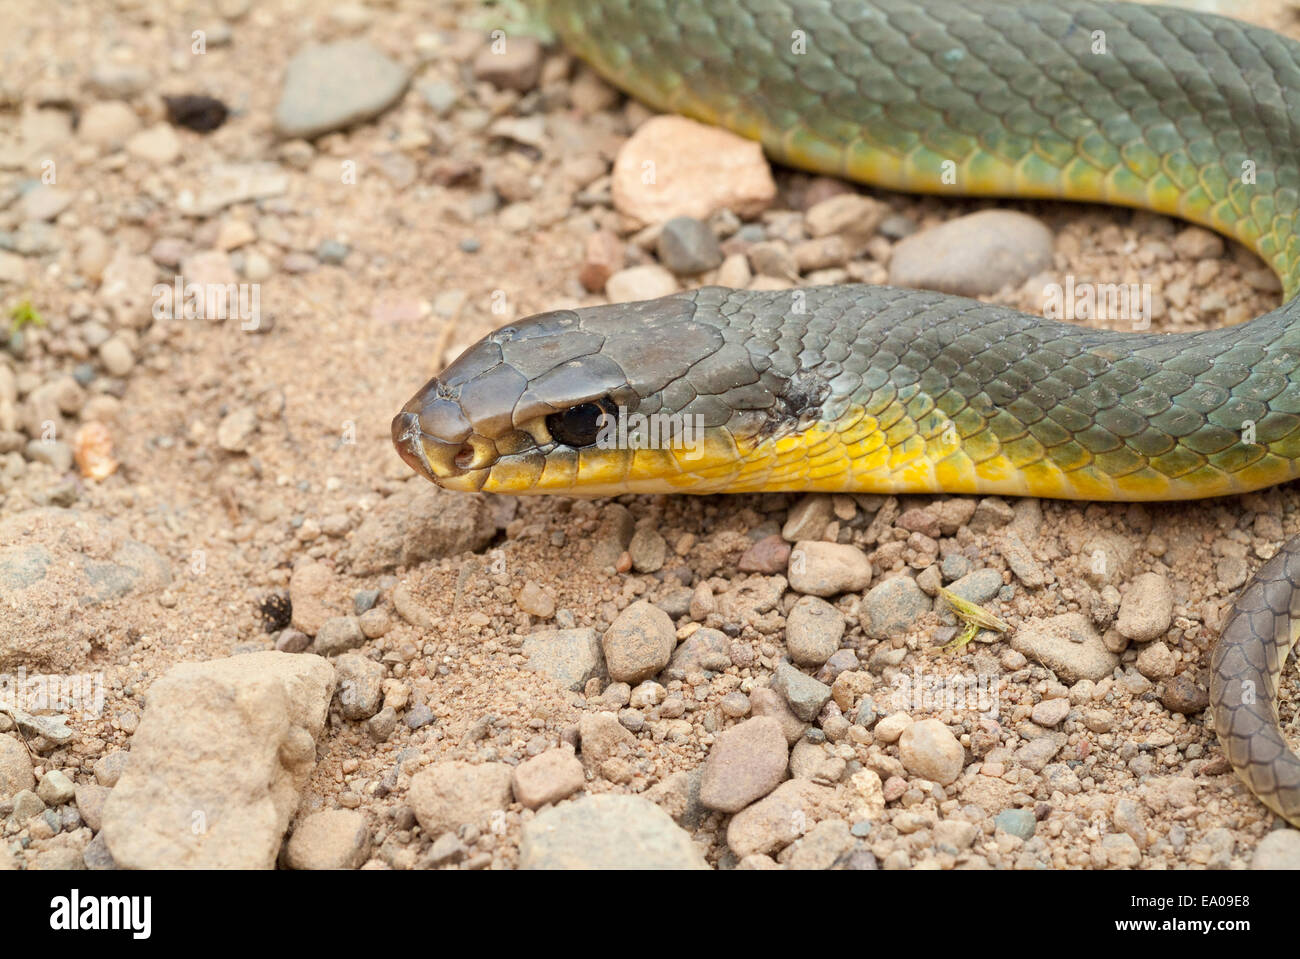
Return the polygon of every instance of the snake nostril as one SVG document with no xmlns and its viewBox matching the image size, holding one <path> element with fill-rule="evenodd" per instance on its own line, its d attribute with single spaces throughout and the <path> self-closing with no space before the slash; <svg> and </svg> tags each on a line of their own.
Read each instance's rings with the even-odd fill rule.
<svg viewBox="0 0 1300 959">
<path fill-rule="evenodd" d="M 465 470 L 472 469 L 478 454 L 472 443 L 464 443 L 457 452 L 454 458 L 454 464 L 458 469 Z"/>
</svg>

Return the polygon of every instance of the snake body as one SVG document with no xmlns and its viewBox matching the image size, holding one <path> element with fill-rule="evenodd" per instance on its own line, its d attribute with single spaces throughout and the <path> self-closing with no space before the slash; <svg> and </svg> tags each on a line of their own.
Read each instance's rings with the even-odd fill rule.
<svg viewBox="0 0 1300 959">
<path fill-rule="evenodd" d="M 412 399 L 393 421 L 393 441 L 409 465 L 446 488 L 517 493 L 729 492 L 767 490 L 988 493 L 1105 500 L 1173 500 L 1254 490 L 1300 476 L 1300 174 L 1300 45 L 1269 31 L 1208 14 L 1088 0 L 541 0 L 543 14 L 566 45 L 606 78 L 653 107 L 694 117 L 758 140 L 774 159 L 805 169 L 910 192 L 1093 200 L 1169 213 L 1235 238 L 1260 255 L 1283 281 L 1286 305 L 1237 327 L 1185 334 L 1098 331 L 940 293 L 860 285 L 772 291 L 705 288 L 650 301 L 545 313 L 504 327 L 472 347 Z M 1300 765 L 1277 728 L 1276 694 L 1300 602 L 1300 541 L 1292 540 L 1258 571 L 1230 612 L 1211 660 L 1211 705 L 1217 734 L 1236 772 L 1269 808 L 1300 826 Z M 598 435 L 595 422 L 635 428 Z"/>
</svg>

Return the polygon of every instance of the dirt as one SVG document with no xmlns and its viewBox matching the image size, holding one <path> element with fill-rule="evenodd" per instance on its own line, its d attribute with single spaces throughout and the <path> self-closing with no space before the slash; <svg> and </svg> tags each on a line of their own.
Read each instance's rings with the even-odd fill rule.
<svg viewBox="0 0 1300 959">
<path fill-rule="evenodd" d="M 412 825 L 406 794 L 413 774 L 447 760 L 512 763 L 574 739 L 582 715 L 622 708 L 599 681 L 575 692 L 528 668 L 520 636 L 557 626 L 606 628 L 635 599 L 660 599 L 704 582 L 743 611 L 739 558 L 756 538 L 779 531 L 799 495 L 621 498 L 637 528 L 658 531 L 668 546 L 663 571 L 647 573 L 592 562 L 609 503 L 527 497 L 493 506 L 497 532 L 484 548 L 357 576 L 345 561 L 362 522 L 419 479 L 393 453 L 388 423 L 406 399 L 460 349 L 508 320 L 558 306 L 605 302 L 579 284 L 586 235 L 599 226 L 626 234 L 610 203 L 577 201 L 647 111 L 610 94 L 596 110 L 568 110 L 570 87 L 596 83 L 555 47 L 545 55 L 540 91 L 522 95 L 473 80 L 468 65 L 501 11 L 460 2 L 262 5 L 224 18 L 204 5 L 162 8 L 126 0 L 68 5 L 8 0 L 0 138 L 16 136 L 23 116 L 41 105 L 74 119 L 103 97 L 88 86 L 90 65 L 125 61 L 145 68 L 149 81 L 125 101 L 146 126 L 164 117 L 163 95 L 207 93 L 232 107 L 231 120 L 208 135 L 179 129 L 180 156 L 160 165 L 91 145 L 74 129 L 42 154 L 0 162 L 0 232 L 24 222 L 8 195 L 52 158 L 72 202 L 53 222 L 54 250 L 24 259 L 24 279 L 0 286 L 0 306 L 30 300 L 46 325 L 25 327 L 24 347 L 0 355 L 19 380 L 19 400 L 86 361 L 97 366 L 67 432 L 90 420 L 108 424 L 118 469 L 99 482 L 28 459 L 2 489 L 4 515 L 52 505 L 110 521 L 168 561 L 171 579 L 89 607 L 45 636 L 57 671 L 103 674 L 103 715 L 75 717 L 75 741 L 37 754 L 36 778 L 59 768 L 77 782 L 93 782 L 96 761 L 131 744 L 151 683 L 176 664 L 276 647 L 265 609 L 306 561 L 330 571 L 321 595 L 333 615 L 351 613 L 356 592 L 376 589 L 389 627 L 360 651 L 384 664 L 409 709 L 427 704 L 434 721 L 415 730 L 402 721 L 384 742 L 333 710 L 297 815 L 338 807 L 362 810 L 371 826 L 371 867 L 417 865 L 434 839 Z M 1089 688 L 1066 682 L 1075 713 L 1054 730 L 1064 738 L 1053 760 L 1072 769 L 1080 788 L 1064 788 L 1009 757 L 1043 732 L 1028 726 L 1032 706 L 1061 693 L 1048 669 L 1017 660 L 1003 639 L 937 658 L 924 650 L 951 634 L 932 611 L 887 640 L 868 639 L 859 624 L 860 593 L 831 599 L 850 624 L 842 645 L 856 649 L 879 694 L 914 665 L 938 675 L 992 674 L 999 695 L 999 736 L 979 776 L 937 789 L 904 772 L 905 793 L 887 803 L 864 842 L 880 865 L 1243 868 L 1275 820 L 1225 766 L 1205 712 L 1184 716 L 1161 704 L 1165 680 L 1139 681 L 1137 643 L 1126 648 L 1117 675 Z M 1089 577 L 1090 537 L 1113 532 L 1132 556 L 1109 577 L 1120 593 L 1142 571 L 1160 572 L 1174 590 L 1173 624 L 1163 638 L 1175 670 L 1204 685 L 1209 651 L 1237 585 L 1223 582 L 1225 557 L 1256 564 L 1300 527 L 1295 484 L 1244 496 L 1190 504 L 1041 503 L 1041 512 L 1016 504 L 1014 525 L 1047 575 L 1042 587 L 1027 589 L 1009 571 L 997 537 L 962 528 L 938 547 L 1003 573 L 1012 597 L 989 604 L 1014 630 L 1035 618 L 1093 609 L 1102 591 Z M 1002 202 L 1045 221 L 1057 239 L 1051 270 L 988 299 L 1037 313 L 1045 280 L 1151 283 L 1157 330 L 1183 331 L 1245 320 L 1279 302 L 1258 258 L 1228 241 L 1214 258 L 1185 255 L 1173 241 L 1185 225 L 1156 215 L 1070 204 Z M 78 266 L 84 227 L 99 229 L 114 251 L 145 257 L 163 239 L 191 252 L 208 251 L 235 221 L 254 230 L 230 263 L 259 250 L 274 266 L 261 285 L 264 330 L 246 333 L 233 321 L 127 321 L 117 291 Z M 785 650 L 782 623 L 795 594 L 785 591 L 773 617 L 714 614 L 753 654 L 753 664 L 660 679 L 670 699 L 683 698 L 689 735 L 651 707 L 623 766 L 588 769 L 586 792 L 654 793 L 676 773 L 697 771 L 723 728 L 722 698 L 766 686 Z M 414 71 L 414 86 L 377 119 L 305 144 L 278 140 L 271 122 L 286 61 L 302 42 L 361 35 Z M 183 212 L 182 192 L 202 192 L 215 164 L 278 161 L 289 178 L 284 194 L 195 218 Z M 825 538 L 858 544 L 873 558 L 875 581 L 910 564 L 916 543 L 895 525 L 866 542 L 873 514 L 927 507 L 948 497 L 901 497 L 895 505 L 859 506 Z M 470 830 L 459 866 L 511 868 L 518 862 L 521 828 L 537 814 L 513 804 L 497 830 Z M 868 192 L 922 229 L 993 204 Z M 485 132 L 492 118 L 517 114 L 522 105 L 557 118 L 540 149 Z M 87 323 L 127 333 L 136 363 L 124 376 L 108 375 L 87 343 Z M 713 866 L 734 867 L 725 814 L 704 811 L 688 830 Z M 888 775 L 899 752 L 866 734 L 831 744 L 849 763 Z M 980 833 L 975 845 L 951 855 L 932 836 L 936 820 L 965 816 Z M 972 711 L 919 708 L 911 719 L 940 718 L 969 750 L 983 727 Z M 2 839 L 22 866 L 55 840 L 7 820 Z M 328 239 L 351 248 L 342 262 L 290 273 L 291 254 L 312 254 Z M 1002 808 L 1033 809 L 1038 832 L 1026 843 L 993 823 Z M 440 118 L 415 88 L 428 79 L 455 85 L 459 101 Z M 222 421 L 249 410 L 255 426 L 239 451 L 221 448 Z M 1300 21 L 1281 3 L 1259 4 L 1258 19 L 1300 39 Z M 191 31 L 225 25 L 232 42 L 191 54 Z M 778 169 L 778 210 L 809 185 L 807 175 Z M 557 612 L 542 618 L 519 608 L 524 585 L 552 599 Z M 25 597 L 56 614 L 63 580 Z M 1297 681 L 1286 674 L 1281 706 L 1284 726 L 1295 712 Z M 1120 833 L 1137 837 L 1135 862 L 1103 838 Z M 0 632 L 32 621 L 0 603 Z M 1110 731 L 1089 729 L 1084 711 L 1109 712 Z M 675 619 L 682 639 L 708 615 Z M 908 651 L 901 663 L 884 664 L 889 649 Z"/>
</svg>

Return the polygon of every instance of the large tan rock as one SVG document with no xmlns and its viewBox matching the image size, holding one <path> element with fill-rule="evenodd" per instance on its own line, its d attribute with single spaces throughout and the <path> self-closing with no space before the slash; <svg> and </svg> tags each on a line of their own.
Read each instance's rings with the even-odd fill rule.
<svg viewBox="0 0 1300 959">
<path fill-rule="evenodd" d="M 618 154 L 612 171 L 611 194 L 617 211 L 645 224 L 664 222 L 680 215 L 703 219 L 722 209 L 729 209 L 743 218 L 757 216 L 774 201 L 776 189 L 769 167 L 758 144 L 721 129 L 707 126 L 683 117 L 665 115 L 649 119 L 628 140 Z"/>
<path fill-rule="evenodd" d="M 315 745 L 324 725 L 335 681 L 334 666 L 319 656 L 266 651 L 207 662 L 179 664 L 150 687 L 143 719 L 133 738 L 128 765 L 105 805 L 103 832 L 112 857 L 122 868 L 272 868 L 301 790 L 315 765 Z"/>
</svg>

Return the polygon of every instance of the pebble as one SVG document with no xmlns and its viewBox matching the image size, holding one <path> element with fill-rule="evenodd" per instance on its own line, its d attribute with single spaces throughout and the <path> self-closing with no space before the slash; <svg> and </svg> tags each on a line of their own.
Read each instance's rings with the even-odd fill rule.
<svg viewBox="0 0 1300 959">
<path fill-rule="evenodd" d="M 140 122 L 135 112 L 127 105 L 119 101 L 104 101 L 91 104 L 82 112 L 77 132 L 79 138 L 89 143 L 109 149 L 118 149 L 140 128 Z"/>
<path fill-rule="evenodd" d="M 1030 719 L 1037 725 L 1047 728 L 1054 727 L 1063 721 L 1068 716 L 1070 709 L 1069 699 L 1059 698 L 1042 700 L 1033 707 Z"/>
<path fill-rule="evenodd" d="M 527 581 L 516 596 L 516 604 L 524 612 L 542 619 L 550 619 L 554 614 L 556 609 L 554 598 L 535 581 Z"/>
<path fill-rule="evenodd" d="M 741 572 L 754 572 L 770 575 L 785 572 L 793 546 L 779 534 L 771 534 L 756 541 L 741 555 L 736 568 Z"/>
<path fill-rule="evenodd" d="M 1005 535 L 1000 546 L 1001 553 L 1014 575 L 1028 588 L 1039 588 L 1047 582 L 1047 575 L 1041 564 L 1033 556 L 1030 550 L 1018 534 L 1010 530 Z"/>
<path fill-rule="evenodd" d="M 322 810 L 306 816 L 297 823 L 285 849 L 285 862 L 292 870 L 339 870 L 359 868 L 369 857 L 371 845 L 370 831 L 364 814 L 354 809 Z"/>
<path fill-rule="evenodd" d="M 1204 686 L 1195 681 L 1188 673 L 1184 672 L 1173 677 L 1166 682 L 1161 696 L 1161 703 L 1172 712 L 1187 715 L 1194 715 L 1201 712 L 1208 706 L 1209 700 L 1208 693 Z"/>
<path fill-rule="evenodd" d="M 803 596 L 796 602 L 787 615 L 785 639 L 792 661 L 802 666 L 822 666 L 838 649 L 846 628 L 844 616 L 833 606 L 821 599 L 813 596 Z"/>
<path fill-rule="evenodd" d="M 863 551 L 851 545 L 816 541 L 801 541 L 796 544 L 790 555 L 788 574 L 789 587 L 796 592 L 816 596 L 827 597 L 846 592 L 855 592 L 865 589 L 870 583 L 872 575 L 872 564 Z"/>
<path fill-rule="evenodd" d="M 749 855 L 774 853 L 800 838 L 805 828 L 813 826 L 817 820 L 824 817 L 824 810 L 834 793 L 833 789 L 806 779 L 792 779 L 780 785 L 769 795 L 734 815 L 727 826 L 726 841 L 731 850 L 739 859 Z"/>
<path fill-rule="evenodd" d="M 860 609 L 861 626 L 869 637 L 880 639 L 888 638 L 906 631 L 918 617 L 931 608 L 931 600 L 911 577 L 903 575 L 886 580 L 874 587 L 864 596 Z"/>
<path fill-rule="evenodd" d="M 77 784 L 74 788 L 74 798 L 79 816 L 83 822 L 95 832 L 99 832 L 102 826 L 102 819 L 103 809 L 111 790 L 106 787 L 95 784 Z"/>
<path fill-rule="evenodd" d="M 1250 866 L 1251 870 L 1291 870 L 1300 869 L 1300 831 L 1283 826 L 1268 833 L 1258 844 L 1251 858 Z"/>
<path fill-rule="evenodd" d="M 405 90 L 409 79 L 409 71 L 365 40 L 350 39 L 331 44 L 307 46 L 289 61 L 274 118 L 276 131 L 283 137 L 308 139 L 373 118 L 395 103 Z"/>
<path fill-rule="evenodd" d="M 785 736 L 779 723 L 771 717 L 755 717 L 733 726 L 718 736 L 704 764 L 700 788 L 700 800 L 706 807 L 728 813 L 735 813 L 771 792 L 785 777 L 789 757 Z"/>
<path fill-rule="evenodd" d="M 635 532 L 628 545 L 628 552 L 631 558 L 633 569 L 641 573 L 652 573 L 662 568 L 667 554 L 667 543 L 657 531 L 649 527 L 642 527 Z"/>
<path fill-rule="evenodd" d="M 524 36 L 510 36 L 497 39 L 480 49 L 473 61 L 472 68 L 475 79 L 489 83 L 496 87 L 526 93 L 535 88 L 540 78 L 542 63 L 542 49 L 536 38 Z"/>
<path fill-rule="evenodd" d="M 578 278 L 583 287 L 590 292 L 599 292 L 605 290 L 610 279 L 622 266 L 624 262 L 623 246 L 617 235 L 607 230 L 598 230 L 588 235 L 584 243 L 584 258 L 578 274 Z"/>
<path fill-rule="evenodd" d="M 831 496 L 823 494 L 810 494 L 800 499 L 790 510 L 781 532 L 782 539 L 795 544 L 801 540 L 820 541 L 833 516 L 834 502 Z"/>
<path fill-rule="evenodd" d="M 383 684 L 387 671 L 382 664 L 358 654 L 340 655 L 335 661 L 338 680 L 336 692 L 344 718 L 355 721 L 368 719 L 378 712 L 383 702 Z"/>
<path fill-rule="evenodd" d="M 750 714 L 751 707 L 750 698 L 740 691 L 733 691 L 722 698 L 719 705 L 723 713 L 730 718 L 742 718 Z"/>
<path fill-rule="evenodd" d="M 129 374 L 135 365 L 135 358 L 131 347 L 125 338 L 119 335 L 113 335 L 106 340 L 99 346 L 99 353 L 100 359 L 109 375 L 116 377 L 124 377 Z"/>
<path fill-rule="evenodd" d="M 585 781 L 583 765 L 568 748 L 554 748 L 546 751 L 519 764 L 515 769 L 512 782 L 515 799 L 527 808 L 534 809 L 563 800 L 582 788 Z"/>
<path fill-rule="evenodd" d="M 800 739 L 808 729 L 808 723 L 796 716 L 784 698 L 776 690 L 766 687 L 759 687 L 750 694 L 751 710 L 755 716 L 769 716 L 777 720 L 785 734 L 787 743 L 792 744 Z"/>
<path fill-rule="evenodd" d="M 140 131 L 129 138 L 124 145 L 127 153 L 136 158 L 159 166 L 169 164 L 176 160 L 181 151 L 181 143 L 173 128 L 169 124 L 159 123 Z"/>
<path fill-rule="evenodd" d="M 313 651 L 322 656 L 333 656 L 364 645 L 366 638 L 360 626 L 358 618 L 354 616 L 336 616 L 327 619 L 316 632 Z"/>
<path fill-rule="evenodd" d="M 242 406 L 231 411 L 224 416 L 218 425 L 216 435 L 217 443 L 220 448 L 229 452 L 242 452 L 246 451 L 257 428 L 257 413 L 252 407 Z"/>
<path fill-rule="evenodd" d="M 503 812 L 512 800 L 513 768 L 504 763 L 493 762 L 474 764 L 458 761 L 448 761 L 435 764 L 414 775 L 408 790 L 408 801 L 426 835 L 433 839 L 445 832 L 457 830 L 463 825 L 483 826 L 494 813 Z"/>
<path fill-rule="evenodd" d="M 72 801 L 75 794 L 75 788 L 73 783 L 62 770 L 49 770 L 41 779 L 36 789 L 37 795 L 50 807 L 58 806 Z"/>
<path fill-rule="evenodd" d="M 1136 664 L 1138 671 L 1147 678 L 1156 681 L 1172 677 L 1176 670 L 1177 664 L 1172 652 L 1164 642 L 1151 642 L 1143 647 L 1138 654 Z"/>
<path fill-rule="evenodd" d="M 667 812 L 642 796 L 606 794 L 586 797 L 545 810 L 524 825 L 519 850 L 519 868 L 524 869 L 554 870 L 559 869 L 709 869 L 708 865 L 688 833 L 674 822 Z"/>
<path fill-rule="evenodd" d="M 605 294 L 611 303 L 632 302 L 657 298 L 674 293 L 678 288 L 677 282 L 672 273 L 663 267 L 656 264 L 647 264 L 619 270 L 610 276 L 605 286 Z"/>
<path fill-rule="evenodd" d="M 657 253 L 662 264 L 677 276 L 693 276 L 718 267 L 723 259 L 721 247 L 712 229 L 701 220 L 690 217 L 674 217 L 663 224 L 657 244 Z"/>
<path fill-rule="evenodd" d="M 985 497 L 977 503 L 966 525 L 970 532 L 983 535 L 1011 523 L 1015 516 L 1014 509 L 999 497 Z M 958 503 L 963 501 L 948 501 Z"/>
<path fill-rule="evenodd" d="M 130 760 L 104 806 L 103 831 L 113 857 L 123 868 L 266 868 L 273 866 L 286 829 L 315 766 L 316 742 L 324 727 L 335 682 L 334 666 L 318 656 L 262 651 L 222 659 L 179 664 L 149 685 L 147 708 L 131 743 Z M 192 821 L 196 810 L 220 811 L 206 820 L 206 829 L 176 829 L 176 823 Z M 167 790 L 157 790 L 159 781 L 168 783 Z"/>
<path fill-rule="evenodd" d="M 724 632 L 703 626 L 676 647 L 670 659 L 668 670 L 669 678 L 681 678 L 693 672 L 712 671 L 725 671 L 731 664 L 731 640 Z"/>
<path fill-rule="evenodd" d="M 1095 682 L 1109 675 L 1119 663 L 1119 657 L 1108 650 L 1088 618 L 1080 613 L 1065 613 L 1050 617 L 1027 619 L 1011 636 L 1011 647 L 1034 662 L 1039 662 L 1056 673 L 1064 682 L 1071 683 L 1087 678 Z"/>
<path fill-rule="evenodd" d="M 0 800 L 5 799 L 23 790 L 31 790 L 36 782 L 30 755 L 21 741 L 14 735 L 0 734 Z"/>
<path fill-rule="evenodd" d="M 22 196 L 21 211 L 24 218 L 29 221 L 46 221 L 53 220 L 69 206 L 74 198 L 74 194 L 68 190 L 42 183 L 33 187 Z"/>
<path fill-rule="evenodd" d="M 523 638 L 522 653 L 527 659 L 527 669 L 552 677 L 564 690 L 581 691 L 588 681 L 605 673 L 605 666 L 600 635 L 592 628 L 577 628 L 533 633 Z"/>
<path fill-rule="evenodd" d="M 803 673 L 788 663 L 782 662 L 776 668 L 770 687 L 783 697 L 794 715 L 805 722 L 812 722 L 831 698 L 831 687 Z"/>
<path fill-rule="evenodd" d="M 1025 840 L 1031 839 L 1035 835 L 1037 821 L 1032 809 L 1006 809 L 994 816 L 994 828 Z"/>
<path fill-rule="evenodd" d="M 847 234 L 865 239 L 873 235 L 889 213 L 888 204 L 854 193 L 842 193 L 820 201 L 808 209 L 804 215 L 804 225 L 810 237 L 818 238 L 839 234 Z"/>
<path fill-rule="evenodd" d="M 1171 626 L 1173 607 L 1173 594 L 1171 585 L 1163 575 L 1155 572 L 1138 575 L 1122 594 L 1116 627 L 1123 636 L 1135 642 L 1148 642 L 1165 634 Z"/>
<path fill-rule="evenodd" d="M 618 152 L 611 175 L 611 196 L 617 211 L 633 220 L 647 224 L 662 223 L 680 215 L 705 220 L 724 208 L 747 220 L 754 217 L 771 205 L 776 195 L 776 186 L 760 145 L 719 128 L 677 116 L 657 115 L 639 126 Z"/>
<path fill-rule="evenodd" d="M 889 285 L 932 290 L 966 296 L 993 294 L 1008 285 L 1017 285 L 1051 265 L 1054 246 L 1052 233 L 1042 222 L 1025 214 L 1006 210 L 986 210 L 957 218 L 904 238 L 894 247 L 889 266 Z"/>
<path fill-rule="evenodd" d="M 639 601 L 632 604 L 619 615 L 604 634 L 602 646 L 609 675 L 613 680 L 634 683 L 650 678 L 667 666 L 676 644 L 676 632 L 671 619 L 659 608 L 646 601 Z"/>
<path fill-rule="evenodd" d="M 935 718 L 909 724 L 902 732 L 899 739 L 900 759 L 909 772 L 922 778 L 945 785 L 952 784 L 960 774 L 964 763 L 965 751 L 946 725 Z"/>
</svg>

